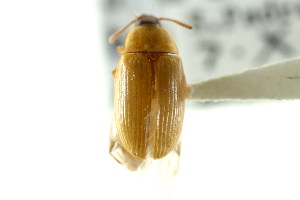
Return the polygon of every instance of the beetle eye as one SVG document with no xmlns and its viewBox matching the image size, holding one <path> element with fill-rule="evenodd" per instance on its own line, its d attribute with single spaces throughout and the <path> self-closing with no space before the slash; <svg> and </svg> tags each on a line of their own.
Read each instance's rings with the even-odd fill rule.
<svg viewBox="0 0 300 200">
<path fill-rule="evenodd" d="M 160 22 L 159 22 L 158 18 L 157 18 L 153 16 L 146 15 L 144 16 L 143 16 L 139 19 L 138 20 L 135 24 L 135 26 L 148 25 L 161 26 Z"/>
</svg>

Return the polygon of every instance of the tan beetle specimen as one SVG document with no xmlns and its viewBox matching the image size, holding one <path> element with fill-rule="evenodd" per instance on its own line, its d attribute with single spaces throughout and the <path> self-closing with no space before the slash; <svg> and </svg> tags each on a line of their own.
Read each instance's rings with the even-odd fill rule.
<svg viewBox="0 0 300 200">
<path fill-rule="evenodd" d="M 169 20 L 187 28 L 191 29 L 192 27 L 172 19 L 166 18 L 158 18 L 148 15 L 141 15 L 135 19 L 122 29 L 110 37 L 109 42 L 114 41 L 126 28 L 135 22 L 136 26 L 127 34 L 124 47 L 118 47 L 121 57 L 118 66 L 113 70 L 114 80 L 114 116 L 117 135 L 117 140 L 122 149 L 122 153 L 130 157 L 138 163 L 147 158 L 159 159 L 164 157 L 175 149 L 179 154 L 179 142 L 184 115 L 185 98 L 187 94 L 186 87 L 186 82 L 181 60 L 178 54 L 178 50 L 172 37 L 167 30 L 161 26 L 160 20 Z M 111 143 L 110 152 L 114 148 L 115 142 Z M 120 163 L 125 162 L 114 156 Z"/>
</svg>

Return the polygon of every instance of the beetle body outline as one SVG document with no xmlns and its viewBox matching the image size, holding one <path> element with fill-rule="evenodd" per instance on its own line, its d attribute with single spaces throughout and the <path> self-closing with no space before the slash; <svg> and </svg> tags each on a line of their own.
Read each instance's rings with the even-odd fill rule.
<svg viewBox="0 0 300 200">
<path fill-rule="evenodd" d="M 114 116 L 118 135 L 118 139 L 123 148 L 134 158 L 143 160 L 147 158 L 159 159 L 164 157 L 176 148 L 179 144 L 183 120 L 186 94 L 186 81 L 180 57 L 178 55 L 178 50 L 175 42 L 170 34 L 167 30 L 160 26 L 159 19 L 152 16 L 142 15 L 136 21 L 136 27 L 130 30 L 125 40 L 124 48 L 119 48 L 121 56 L 118 66 L 113 70 L 114 80 Z M 117 32 L 115 38 L 121 33 Z"/>
</svg>

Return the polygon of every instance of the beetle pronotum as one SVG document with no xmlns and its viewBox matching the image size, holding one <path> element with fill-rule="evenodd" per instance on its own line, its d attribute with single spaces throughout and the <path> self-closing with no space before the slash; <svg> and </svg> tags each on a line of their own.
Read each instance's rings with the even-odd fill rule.
<svg viewBox="0 0 300 200">
<path fill-rule="evenodd" d="M 186 28 L 191 29 L 192 27 L 176 20 L 167 18 L 158 18 L 148 15 L 141 15 L 110 37 L 108 41 L 113 42 L 126 28 L 135 23 L 135 27 L 129 32 L 125 40 L 124 47 L 119 47 L 118 50 L 121 56 L 118 66 L 113 70 L 114 82 L 114 115 L 118 141 L 122 147 L 122 151 L 126 153 L 128 157 L 141 161 L 147 158 L 159 159 L 164 157 L 172 151 L 175 150 L 179 152 L 179 142 L 184 115 L 184 106 L 187 93 L 186 86 L 186 81 L 182 65 L 175 42 L 169 32 L 161 26 L 160 20 L 168 20 L 174 22 Z"/>
</svg>

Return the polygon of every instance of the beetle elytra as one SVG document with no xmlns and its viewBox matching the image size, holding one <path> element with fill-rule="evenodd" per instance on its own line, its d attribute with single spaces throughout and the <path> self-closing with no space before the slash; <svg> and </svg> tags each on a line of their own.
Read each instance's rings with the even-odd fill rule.
<svg viewBox="0 0 300 200">
<path fill-rule="evenodd" d="M 127 158 L 139 162 L 148 158 L 159 159 L 164 157 L 174 150 L 179 153 L 179 143 L 184 115 L 185 98 L 187 94 L 186 87 L 186 82 L 181 60 L 178 54 L 178 50 L 172 37 L 168 31 L 161 26 L 160 20 L 168 20 L 174 22 L 186 28 L 192 29 L 192 27 L 181 22 L 167 18 L 158 18 L 148 15 L 141 15 L 110 37 L 110 42 L 114 41 L 122 32 L 132 24 L 135 23 L 135 27 L 131 29 L 126 38 L 124 46 L 117 49 L 121 55 L 118 65 L 113 71 L 114 81 L 114 117 L 117 136 L 115 142 L 111 143 L 110 152 L 117 141 L 123 154 L 126 154 Z M 123 162 L 119 156 L 114 156 L 119 162 Z"/>
</svg>

